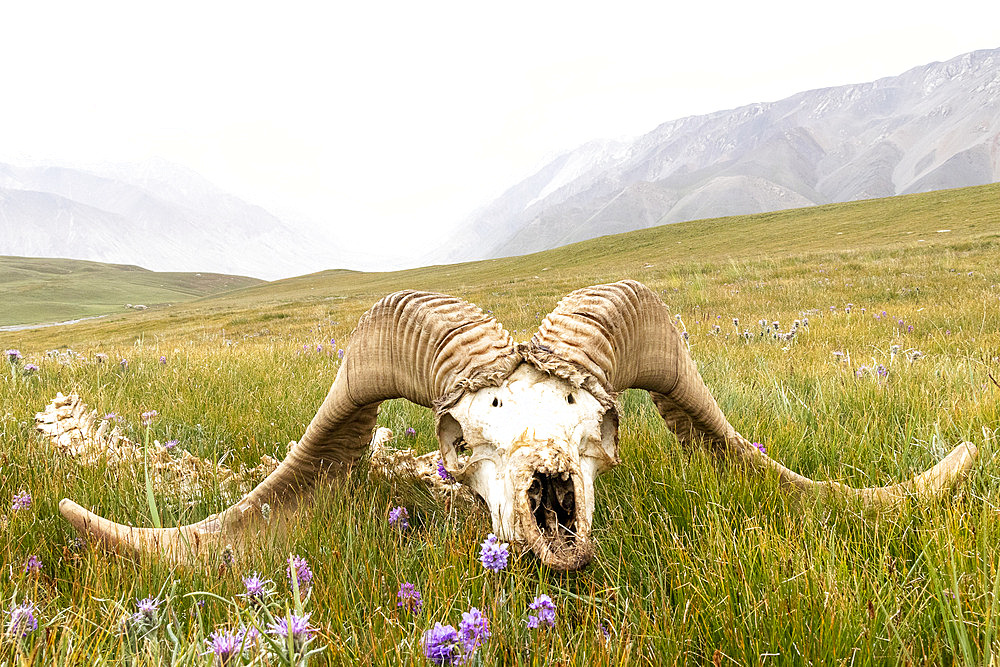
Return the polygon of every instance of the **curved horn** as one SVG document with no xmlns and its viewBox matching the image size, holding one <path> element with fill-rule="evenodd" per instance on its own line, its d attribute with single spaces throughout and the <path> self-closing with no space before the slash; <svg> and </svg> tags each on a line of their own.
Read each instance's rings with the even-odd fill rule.
<svg viewBox="0 0 1000 667">
<path fill-rule="evenodd" d="M 364 452 L 375 422 L 378 405 L 384 400 L 401 397 L 427 407 L 460 391 L 469 384 L 507 376 L 520 361 L 510 335 L 492 318 L 465 301 L 442 294 L 406 291 L 384 297 L 362 316 L 346 350 L 344 361 L 327 395 L 299 443 L 288 454 L 277 469 L 235 505 L 200 522 L 175 528 L 134 528 L 101 518 L 66 498 L 60 502 L 60 513 L 82 533 L 90 534 L 112 548 L 143 552 L 161 552 L 176 561 L 191 552 L 197 553 L 205 542 L 217 545 L 236 540 L 249 527 L 263 525 L 260 508 L 265 504 L 284 515 L 294 509 L 322 472 L 357 460 Z"/>
<path fill-rule="evenodd" d="M 629 387 L 649 390 L 660 415 L 683 444 L 701 438 L 723 452 L 734 454 L 737 459 L 758 468 L 777 472 L 782 483 L 804 491 L 824 491 L 858 498 L 873 505 L 894 503 L 909 494 L 936 494 L 950 488 L 972 465 L 978 449 L 970 441 L 960 444 L 933 468 L 905 482 L 891 486 L 857 489 L 835 482 L 816 482 L 794 472 L 758 451 L 756 447 L 734 429 L 705 385 L 673 322 L 670 312 L 654 292 L 644 285 L 633 280 L 581 289 L 565 297 L 545 319 L 530 344 L 528 355 L 542 362 L 547 355 L 561 357 L 577 365 L 606 391 L 613 394 Z"/>
</svg>

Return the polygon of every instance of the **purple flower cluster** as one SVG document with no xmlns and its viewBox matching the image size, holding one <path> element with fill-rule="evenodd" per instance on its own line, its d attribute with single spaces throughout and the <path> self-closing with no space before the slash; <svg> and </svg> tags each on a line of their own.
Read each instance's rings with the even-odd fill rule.
<svg viewBox="0 0 1000 667">
<path fill-rule="evenodd" d="M 40 573 L 42 568 L 42 561 L 38 555 L 30 555 L 25 562 L 24 573 L 30 575 L 36 575 Z"/>
<path fill-rule="evenodd" d="M 167 362 L 167 358 L 165 356 L 161 356 L 159 359 L 159 363 L 164 366 Z"/>
<path fill-rule="evenodd" d="M 21 639 L 37 629 L 38 623 L 36 616 L 37 610 L 37 606 L 29 600 L 25 600 L 24 602 L 11 608 L 8 613 L 9 616 L 6 628 L 6 635 L 12 639 Z"/>
<path fill-rule="evenodd" d="M 28 363 L 23 366 L 23 371 L 29 374 L 38 371 L 39 367 L 35 364 L 31 363 Z"/>
<path fill-rule="evenodd" d="M 299 590 L 303 593 L 308 591 L 312 587 L 313 573 L 306 559 L 297 555 L 293 555 L 289 559 L 286 573 L 291 586 L 294 577 L 298 584 Z"/>
<path fill-rule="evenodd" d="M 404 582 L 401 586 L 397 594 L 398 601 L 396 607 L 402 607 L 407 611 L 413 614 L 418 614 L 421 610 L 423 606 L 422 598 L 420 593 L 412 583 Z"/>
<path fill-rule="evenodd" d="M 467 612 L 463 612 L 462 616 L 462 620 L 459 625 L 459 635 L 466 655 L 471 655 L 491 636 L 488 621 L 477 608 L 473 607 Z"/>
<path fill-rule="evenodd" d="M 294 649 L 299 653 L 311 639 L 317 628 L 309 625 L 310 612 L 302 615 L 290 614 L 286 617 L 281 617 L 268 626 L 268 634 L 286 641 L 291 637 Z"/>
<path fill-rule="evenodd" d="M 155 410 L 150 410 L 141 414 L 141 420 L 143 425 L 147 426 L 151 425 L 153 420 L 158 416 L 158 412 Z"/>
<path fill-rule="evenodd" d="M 409 518 L 408 510 L 405 507 L 399 506 L 390 511 L 388 521 L 390 525 L 394 525 L 401 530 L 409 528 L 408 518 Z"/>
<path fill-rule="evenodd" d="M 445 467 L 444 462 L 441 458 L 437 462 L 437 473 L 442 480 L 446 482 L 454 481 L 454 479 Z"/>
<path fill-rule="evenodd" d="M 764 444 L 757 442 L 752 442 L 753 446 L 762 454 L 766 454 L 766 448 Z"/>
<path fill-rule="evenodd" d="M 548 595 L 543 594 L 536 597 L 529 606 L 529 610 L 535 613 L 528 615 L 527 625 L 529 628 L 536 629 L 542 627 L 555 627 L 555 605 Z"/>
<path fill-rule="evenodd" d="M 508 545 L 500 543 L 498 537 L 494 534 L 490 533 L 482 544 L 479 559 L 486 569 L 496 572 L 505 569 L 508 563 L 509 556 Z"/>
<path fill-rule="evenodd" d="M 158 610 L 162 601 L 155 597 L 148 597 L 144 599 L 136 601 L 136 607 L 137 611 L 130 615 L 126 615 L 122 620 L 121 629 L 122 633 L 131 636 L 143 635 L 154 629 L 159 625 Z"/>
<path fill-rule="evenodd" d="M 223 667 L 230 663 L 235 657 L 242 653 L 244 634 L 238 630 L 222 630 L 212 632 L 206 642 L 215 656 L 219 665 Z"/>
<path fill-rule="evenodd" d="M 10 363 L 14 363 L 22 359 L 23 357 L 20 351 L 16 349 L 8 349 L 4 351 L 4 353 Z"/>
<path fill-rule="evenodd" d="M 20 492 L 22 493 L 15 494 L 12 500 L 12 509 L 14 512 L 27 509 L 32 505 L 32 496 L 26 491 Z"/>
<path fill-rule="evenodd" d="M 245 593 L 240 595 L 253 602 L 260 603 L 270 595 L 269 585 L 273 583 L 271 580 L 263 580 L 256 571 L 251 576 L 242 578 L 245 588 Z"/>
<path fill-rule="evenodd" d="M 408 427 L 405 429 L 405 433 L 406 437 L 410 437 L 411 438 L 416 437 L 417 433 L 415 429 L 412 427 Z"/>
<path fill-rule="evenodd" d="M 443 625 L 438 622 L 432 629 L 425 632 L 423 638 L 424 652 L 426 657 L 435 665 L 453 665 L 460 664 L 463 659 L 462 649 L 457 630 L 451 625 Z"/>
<path fill-rule="evenodd" d="M 491 636 L 488 621 L 477 608 L 473 607 L 467 612 L 463 612 L 458 631 L 451 625 L 446 625 L 436 622 L 434 627 L 424 633 L 423 642 L 425 656 L 435 665 L 456 665 L 469 661 L 477 649 Z"/>
</svg>

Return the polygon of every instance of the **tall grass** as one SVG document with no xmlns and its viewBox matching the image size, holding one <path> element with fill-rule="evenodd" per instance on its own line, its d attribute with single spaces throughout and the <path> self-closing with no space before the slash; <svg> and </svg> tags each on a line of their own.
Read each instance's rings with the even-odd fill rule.
<svg viewBox="0 0 1000 667">
<path fill-rule="evenodd" d="M 127 558 L 74 544 L 75 533 L 57 514 L 58 499 L 68 496 L 114 520 L 148 526 L 152 522 L 143 468 L 79 467 L 33 434 L 33 416 L 58 392 L 75 388 L 98 413 L 118 412 L 132 439 L 142 441 L 141 412 L 158 410 L 150 435 L 238 469 L 254 467 L 262 455 L 283 456 L 289 440 L 299 438 L 337 371 L 337 355 L 370 295 L 324 301 L 302 292 L 277 305 L 266 294 L 150 313 L 134 320 L 7 336 L 2 342 L 26 355 L 20 366 L 0 365 L 0 598 L 5 609 L 27 598 L 38 603 L 40 627 L 25 640 L 0 642 L 0 664 L 78 664 L 108 662 L 211 664 L 205 641 L 211 631 L 247 621 L 241 578 L 256 570 L 277 582 L 277 607 L 294 602 L 284 575 L 289 553 L 306 556 L 316 575 L 308 609 L 319 632 L 310 664 L 425 664 L 420 638 L 436 621 L 454 624 L 474 605 L 490 619 L 492 635 L 476 657 L 483 664 L 990 664 L 996 659 L 1000 568 L 1000 490 L 995 442 L 1000 413 L 1000 340 L 1000 247 L 977 229 L 945 243 L 783 253 L 777 245 L 759 256 L 712 262 L 692 258 L 644 270 L 641 277 L 682 317 L 703 376 L 736 428 L 791 468 L 815 478 L 865 485 L 897 482 L 931 465 L 960 440 L 980 446 L 979 462 L 961 488 L 939 501 L 912 499 L 890 513 L 790 496 L 773 479 L 753 476 L 698 449 L 686 451 L 664 427 L 646 393 L 630 391 L 622 395 L 621 465 L 598 480 L 594 527 L 598 554 L 582 573 L 554 572 L 519 552 L 501 573 L 485 572 L 476 554 L 491 525 L 484 510 L 442 505 L 413 483 L 369 478 L 363 461 L 348 476 L 323 483 L 285 536 L 263 536 L 229 565 L 221 553 L 207 562 L 173 568 L 154 558 Z M 597 280 L 629 277 L 632 272 L 578 262 L 543 273 L 525 257 L 523 267 L 457 288 L 526 339 L 562 293 Z M 436 447 L 431 413 L 404 401 L 384 403 L 378 421 L 401 435 L 411 425 L 418 435 L 401 443 L 428 452 Z M 232 502 L 232 493 L 209 484 L 198 499 L 152 498 L 164 525 L 199 520 Z M 120 631 L 120 619 L 147 595 L 167 598 L 156 634 L 136 644 Z M 758 319 L 779 320 L 782 329 L 807 316 L 810 324 L 790 343 L 737 337 L 733 321 L 756 332 Z M 525 627 L 527 605 L 542 592 L 557 602 L 556 628 L 536 632 Z M 413 582 L 423 595 L 424 609 L 414 616 L 395 606 L 402 582 Z M 402 532 L 386 522 L 389 509 L 406 505 L 412 528 Z M 62 363 L 44 353 L 63 343 L 85 357 Z M 31 507 L 13 512 L 10 499 L 23 490 L 32 494 Z M 25 560 L 34 553 L 43 561 L 40 575 L 24 574 Z M 109 354 L 108 364 L 94 363 L 97 351 Z M 27 375 L 26 361 L 41 368 Z"/>
</svg>

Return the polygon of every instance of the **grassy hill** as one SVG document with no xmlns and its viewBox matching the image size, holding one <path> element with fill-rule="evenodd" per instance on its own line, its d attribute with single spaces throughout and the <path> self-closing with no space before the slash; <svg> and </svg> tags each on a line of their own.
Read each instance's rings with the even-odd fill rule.
<svg viewBox="0 0 1000 667">
<path fill-rule="evenodd" d="M 906 253 L 912 257 L 937 257 L 953 248 L 1000 249 L 1000 183 L 983 186 L 745 216 L 680 223 L 590 240 L 531 255 L 390 272 L 328 271 L 266 283 L 252 284 L 220 296 L 144 314 L 134 313 L 112 325 L 88 323 L 30 334 L 0 334 L 0 340 L 9 346 L 21 339 L 80 345 L 99 330 L 101 340 L 126 341 L 145 334 L 181 337 L 210 329 L 234 336 L 291 331 L 324 320 L 341 335 L 348 333 L 359 314 L 383 295 L 401 289 L 423 289 L 460 295 L 494 312 L 505 312 L 514 303 L 522 301 L 520 312 L 548 312 L 562 294 L 582 286 L 628 278 L 654 283 L 667 282 L 672 290 L 687 283 L 689 275 L 735 277 L 747 266 L 779 267 L 839 257 L 863 258 L 867 254 Z M 107 302 L 117 309 L 123 303 L 136 301 L 120 292 Z M 109 290 L 112 281 L 97 277 L 93 289 Z"/>
<path fill-rule="evenodd" d="M 1000 184 L 981 187 L 743 217 L 685 223 L 599 239 L 529 256 L 389 273 L 332 271 L 254 286 L 176 305 L 63 327 L 0 333 L 0 349 L 18 348 L 23 356 L 0 373 L 0 610 L 31 601 L 40 627 L 22 637 L 0 637 L 0 665 L 209 664 L 208 635 L 251 623 L 266 631 L 268 617 L 304 606 L 318 630 L 310 664 L 427 665 L 421 638 L 436 623 L 455 624 L 472 605 L 489 618 L 491 635 L 471 665 L 889 664 L 992 664 L 1000 651 L 1000 455 Z M 261 534 L 198 562 L 174 567 L 157 557 L 112 556 L 96 545 L 82 546 L 56 507 L 67 496 L 115 521 L 150 527 L 154 508 L 165 526 L 198 521 L 228 506 L 257 482 L 253 472 L 265 455 L 282 458 L 313 417 L 339 368 L 338 354 L 360 314 L 385 293 L 408 287 L 458 293 L 492 312 L 519 339 L 527 339 L 561 295 L 579 286 L 629 277 L 656 289 L 688 334 L 699 372 L 735 428 L 789 468 L 817 480 L 835 480 L 859 487 L 896 483 L 928 468 L 962 440 L 979 446 L 978 462 L 962 485 L 940 499 L 908 498 L 888 511 L 793 494 L 772 478 L 729 463 L 703 448 L 682 448 L 643 392 L 628 390 L 620 398 L 620 464 L 596 480 L 595 562 L 576 574 L 551 571 L 513 545 L 508 568 L 486 573 L 476 555 L 492 524 L 485 509 L 435 501 L 414 482 L 370 476 L 364 459 L 346 476 L 319 486 L 278 534 Z M 66 456 L 32 430 L 33 416 L 57 394 L 74 388 L 98 415 L 116 413 L 119 426 L 134 442 L 179 441 L 173 450 L 149 448 L 149 460 L 220 462 L 242 476 L 233 488 L 214 475 L 180 479 L 174 494 L 148 484 L 146 463 L 84 462 Z M 395 399 L 380 406 L 377 423 L 397 433 L 394 445 L 428 453 L 437 448 L 432 410 Z M 307 558 L 315 576 L 306 603 L 293 601 L 285 575 L 289 553 Z M 553 598 L 558 621 L 549 631 L 527 628 L 527 606 L 542 593 Z M 250 604 L 241 579 L 256 571 L 274 584 L 266 605 Z M 736 333 L 776 321 L 783 330 L 809 318 L 792 341 Z M 423 609 L 415 615 L 396 605 L 402 582 L 412 582 L 423 596 Z M 251 647 L 241 664 L 293 664 Z M 410 528 L 403 531 L 386 520 L 396 505 L 408 508 Z M 137 602 L 149 596 L 160 605 L 137 626 Z M 147 428 L 139 417 L 152 409 L 159 413 Z"/>
<path fill-rule="evenodd" d="M 150 306 L 183 302 L 208 295 L 262 283 L 260 279 L 211 273 L 154 272 L 137 266 L 110 264 L 81 260 L 0 256 L 0 290 L 5 295 L 0 307 L 0 326 L 58 322 L 100 315 L 122 313 L 124 304 L 140 304 Z"/>
</svg>

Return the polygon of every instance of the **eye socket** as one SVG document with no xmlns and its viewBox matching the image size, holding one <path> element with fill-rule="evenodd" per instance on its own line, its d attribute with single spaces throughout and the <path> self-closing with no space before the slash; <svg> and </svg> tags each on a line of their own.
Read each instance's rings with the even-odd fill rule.
<svg viewBox="0 0 1000 667">
<path fill-rule="evenodd" d="M 567 403 L 569 404 L 573 404 L 576 402 L 573 394 L 568 394 L 566 398 Z"/>
<path fill-rule="evenodd" d="M 503 403 L 496 397 L 493 398 L 492 405 L 494 407 L 500 407 Z"/>
</svg>

